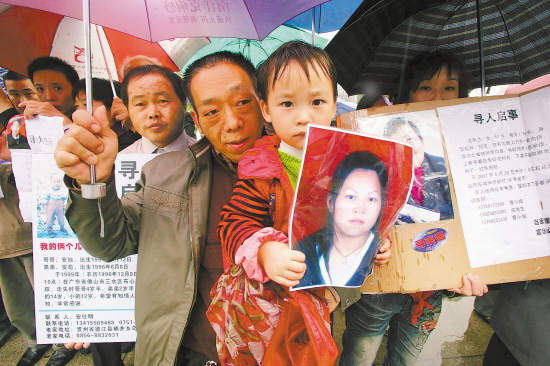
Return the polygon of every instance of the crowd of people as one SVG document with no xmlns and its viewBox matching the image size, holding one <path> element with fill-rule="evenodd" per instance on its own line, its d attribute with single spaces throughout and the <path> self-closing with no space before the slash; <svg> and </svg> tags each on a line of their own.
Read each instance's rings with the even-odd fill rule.
<svg viewBox="0 0 550 366">
<path fill-rule="evenodd" d="M 304 253 L 288 246 L 289 215 L 300 168 L 307 124 L 330 126 L 336 112 L 336 70 L 325 51 L 297 40 L 283 45 L 256 69 L 243 55 L 222 51 L 201 58 L 185 69 L 183 79 L 168 69 L 151 61 L 128 70 L 121 84 L 113 86 L 120 98 L 114 96 L 107 80 L 93 79 L 93 113 L 87 113 L 84 83 L 70 65 L 55 57 L 41 57 L 28 65 L 28 77 L 10 71 L 3 77 L 9 96 L 0 101 L 1 159 L 9 160 L 8 144 L 14 148 L 21 129 L 21 114 L 26 121 L 38 115 L 63 117 L 66 132 L 56 145 L 55 161 L 65 173 L 63 181 L 69 190 L 65 216 L 86 252 L 107 262 L 138 253 L 135 311 L 136 332 L 135 365 L 286 365 L 299 364 L 334 365 L 339 353 L 331 333 L 331 311 L 344 311 L 346 321 L 340 365 L 371 365 L 389 325 L 385 365 L 414 365 L 441 312 L 442 290 L 407 294 L 367 294 L 356 288 L 341 288 L 332 278 L 348 260 L 368 255 L 376 266 L 385 266 L 391 259 L 391 240 L 375 235 L 388 174 L 377 160 L 358 153 L 352 168 L 342 162 L 326 207 L 333 214 L 327 222 L 334 234 L 315 233 L 323 238 L 303 241 Z M 0 165 L 1 188 L 4 196 L 0 201 L 0 285 L 5 311 L 0 307 L 0 345 L 17 328 L 28 337 L 28 348 L 17 365 L 34 365 L 52 345 L 37 345 L 34 312 L 31 223 L 24 223 L 18 208 L 18 196 L 10 165 Z M 544 280 L 528 285 L 512 284 L 499 293 L 493 319 L 502 318 L 514 311 L 517 328 L 527 334 L 515 338 L 508 323 L 497 326 L 491 362 L 504 355 L 518 364 L 535 364 L 546 353 L 533 350 L 548 344 L 548 330 L 541 326 L 532 331 L 525 326 L 548 313 L 549 283 Z M 459 61 L 448 54 L 423 54 L 405 67 L 407 83 L 393 100 L 398 104 L 466 97 L 467 77 Z M 430 182 L 429 154 L 423 153 L 421 134 L 403 119 L 387 133 L 392 136 L 408 127 L 417 138 L 419 181 L 411 199 L 440 210 L 443 219 L 452 218 L 448 183 Z M 69 362 L 77 350 L 91 348 L 95 366 L 123 365 L 121 343 L 76 343 L 56 346 L 47 366 L 61 366 Z M 151 163 L 145 164 L 135 190 L 118 199 L 112 166 L 118 153 L 158 154 Z M 341 221 L 346 189 L 354 189 L 371 214 L 368 228 L 350 240 L 345 223 Z M 95 164 L 96 181 L 106 183 L 106 196 L 99 203 L 82 197 L 80 186 L 91 181 L 89 165 Z M 482 295 L 489 290 L 477 276 L 464 273 L 462 288 L 449 289 L 462 295 Z M 326 285 L 316 289 L 288 291 L 303 279 Z M 520 310 L 523 299 L 545 312 L 537 315 Z M 307 257 L 308 252 L 324 252 L 322 265 Z M 188 123 L 191 119 L 202 137 L 197 142 Z M 381 242 L 379 252 L 367 251 L 372 241 Z M 368 194 L 356 187 L 367 180 Z"/>
</svg>

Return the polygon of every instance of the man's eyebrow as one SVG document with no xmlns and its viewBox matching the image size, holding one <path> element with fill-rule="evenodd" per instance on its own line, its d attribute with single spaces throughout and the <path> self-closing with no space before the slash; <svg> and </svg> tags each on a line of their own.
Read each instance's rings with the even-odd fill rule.
<svg viewBox="0 0 550 366">
<path fill-rule="evenodd" d="M 250 90 L 250 87 L 243 83 L 234 86 L 229 89 L 228 93 L 233 93 L 238 92 L 242 90 Z M 213 98 L 209 98 L 201 101 L 198 103 L 199 106 L 206 105 L 216 102 L 218 98 L 214 97 Z"/>
</svg>

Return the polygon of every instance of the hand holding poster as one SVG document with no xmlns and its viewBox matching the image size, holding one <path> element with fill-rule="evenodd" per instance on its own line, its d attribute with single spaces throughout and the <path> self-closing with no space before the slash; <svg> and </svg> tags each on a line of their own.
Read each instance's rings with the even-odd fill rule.
<svg viewBox="0 0 550 366">
<path fill-rule="evenodd" d="M 387 235 L 390 226 L 395 222 L 398 212 L 406 201 L 412 178 L 412 147 L 394 141 L 378 139 L 370 136 L 332 128 L 309 125 L 304 157 L 290 223 L 291 248 L 302 251 L 306 257 L 306 272 L 296 289 L 322 286 L 359 287 L 366 277 L 372 273 L 374 257 L 378 252 L 381 237 Z"/>
</svg>

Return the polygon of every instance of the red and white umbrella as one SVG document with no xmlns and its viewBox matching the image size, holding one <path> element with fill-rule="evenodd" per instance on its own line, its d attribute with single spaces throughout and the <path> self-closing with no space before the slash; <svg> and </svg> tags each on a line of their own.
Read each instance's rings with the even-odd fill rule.
<svg viewBox="0 0 550 366">
<path fill-rule="evenodd" d="M 0 4 L 0 49 L 4 50 L 0 55 L 0 66 L 26 75 L 26 66 L 34 59 L 41 56 L 56 56 L 70 63 L 77 71 L 82 79 L 85 74 L 84 44 L 85 40 L 82 21 L 57 14 L 24 7 Z M 200 49 L 211 42 L 206 38 L 178 38 L 152 43 L 108 28 L 92 25 L 90 34 L 91 38 L 92 64 L 93 76 L 108 79 L 106 64 L 108 65 L 114 80 L 122 80 L 122 69 L 129 60 L 140 57 L 147 57 L 174 71 L 179 71 L 192 56 Z M 105 52 L 105 59 L 102 53 L 101 44 Z"/>
</svg>

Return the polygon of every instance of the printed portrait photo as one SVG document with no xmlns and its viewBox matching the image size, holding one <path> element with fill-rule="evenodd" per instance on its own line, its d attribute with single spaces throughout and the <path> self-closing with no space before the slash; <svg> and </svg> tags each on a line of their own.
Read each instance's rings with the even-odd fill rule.
<svg viewBox="0 0 550 366">
<path fill-rule="evenodd" d="M 296 289 L 300 288 L 320 286 L 359 287 L 372 272 L 375 258 L 380 246 L 380 238 L 386 235 L 391 225 L 397 218 L 397 213 L 405 203 L 411 185 L 412 175 L 413 150 L 403 144 L 347 131 L 326 127 L 310 126 L 307 144 L 291 219 L 291 247 L 304 253 L 306 257 L 306 272 Z"/>
<path fill-rule="evenodd" d="M 414 150 L 414 178 L 410 196 L 406 205 L 400 213 L 396 224 L 428 222 L 453 219 L 454 215 L 451 193 L 439 127 L 435 111 L 422 111 L 386 116 L 372 116 L 358 121 L 359 131 L 368 132 L 406 143 L 412 146 Z"/>
</svg>

